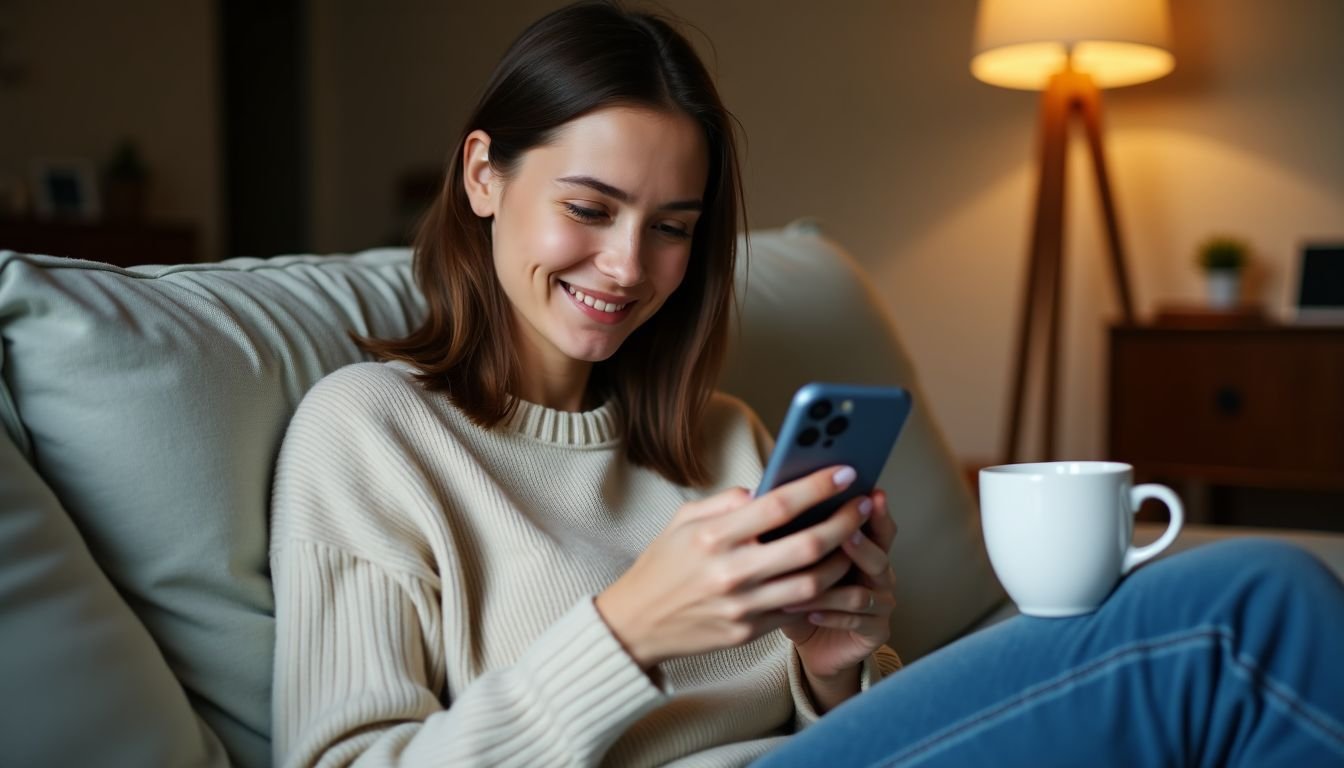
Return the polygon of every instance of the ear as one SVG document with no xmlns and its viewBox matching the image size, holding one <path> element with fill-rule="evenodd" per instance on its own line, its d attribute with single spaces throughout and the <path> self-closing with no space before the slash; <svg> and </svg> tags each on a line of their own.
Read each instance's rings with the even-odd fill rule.
<svg viewBox="0 0 1344 768">
<path fill-rule="evenodd" d="M 488 156 L 490 136 L 480 129 L 471 132 L 464 142 L 462 160 L 464 188 L 474 213 L 479 217 L 488 218 L 495 214 L 499 189 Z"/>
</svg>

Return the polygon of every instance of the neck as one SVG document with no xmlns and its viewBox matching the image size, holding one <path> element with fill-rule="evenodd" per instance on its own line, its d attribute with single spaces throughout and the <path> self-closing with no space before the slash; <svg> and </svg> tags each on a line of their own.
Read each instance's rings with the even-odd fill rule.
<svg viewBox="0 0 1344 768">
<path fill-rule="evenodd" d="M 592 367 L 591 363 L 581 361 L 567 360 L 560 364 L 529 366 L 530 370 L 525 371 L 517 394 L 524 400 L 561 411 L 578 412 L 586 409 L 586 393 Z"/>
</svg>

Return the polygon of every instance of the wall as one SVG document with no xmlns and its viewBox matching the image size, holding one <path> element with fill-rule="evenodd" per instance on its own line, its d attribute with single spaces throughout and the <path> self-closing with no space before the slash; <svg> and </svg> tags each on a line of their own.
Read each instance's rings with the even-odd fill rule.
<svg viewBox="0 0 1344 768">
<path fill-rule="evenodd" d="M 126 0 L 110 3 L 81 0 L 0 0 L 0 30 L 6 31 L 5 56 L 25 70 L 18 83 L 0 85 L 0 175 L 26 177 L 35 158 L 83 158 L 98 166 L 106 162 L 123 137 L 135 140 L 153 175 L 148 209 L 153 217 L 198 223 L 203 258 L 219 257 L 220 191 L 215 5 L 207 0 Z"/>
<path fill-rule="evenodd" d="M 830 4 L 797 0 L 664 0 L 664 6 L 702 29 L 696 36 L 748 136 L 746 170 L 752 225 L 777 226 L 802 215 L 815 217 L 874 274 L 924 378 L 931 406 L 962 457 L 993 457 L 1000 439 L 1034 186 L 1035 98 L 975 82 L 967 70 L 975 0 L 850 0 Z M 1296 248 L 1305 237 L 1344 237 L 1344 48 L 1335 39 L 1344 25 L 1344 4 L 1334 0 L 1173 0 L 1176 71 L 1162 81 L 1106 93 L 1108 151 L 1138 305 L 1147 314 L 1166 301 L 1199 301 L 1201 288 L 1190 257 L 1196 242 L 1216 230 L 1238 232 L 1255 244 L 1260 275 L 1255 295 L 1279 313 L 1289 306 Z M 26 173 L 31 157 L 51 155 L 104 159 L 124 134 L 139 139 L 157 176 L 150 206 L 156 215 L 200 222 L 207 256 L 220 255 L 217 18 L 206 0 L 135 0 L 114 4 L 75 0 L 0 0 L 0 27 L 12 35 L 5 52 L 30 70 L 22 85 L 0 87 L 0 174 Z M 431 0 L 310 0 L 313 81 L 313 239 L 317 251 L 354 250 L 396 237 L 394 183 L 406 171 L 441 165 L 489 71 L 517 30 L 557 3 L 549 0 L 448 3 Z M 1069 178 L 1066 337 L 1061 452 L 1078 458 L 1103 454 L 1105 325 L 1115 315 L 1093 185 L 1081 146 L 1074 146 Z"/>
<path fill-rule="evenodd" d="M 842 4 L 793 0 L 665 0 L 664 7 L 696 24 L 713 44 L 697 37 L 749 139 L 746 169 L 752 226 L 776 226 L 800 216 L 815 216 L 873 272 L 921 372 L 932 407 L 960 456 L 994 457 L 1006 419 L 1006 396 L 1035 181 L 1036 101 L 1032 94 L 985 86 L 969 76 L 968 57 L 975 11 L 974 0 L 944 0 L 935 6 L 915 0 L 848 0 Z M 1259 271 L 1255 295 L 1277 313 L 1288 309 L 1296 247 L 1307 236 L 1344 238 L 1344 56 L 1336 39 L 1344 24 L 1344 5 L 1334 0 L 1173 0 L 1176 72 L 1162 81 L 1106 93 L 1107 149 L 1138 308 L 1149 315 L 1163 302 L 1201 300 L 1201 284 L 1191 261 L 1195 243 L 1217 230 L 1238 233 L 1253 242 Z M 315 235 L 320 250 L 360 247 L 385 236 L 395 175 L 405 169 L 441 162 L 490 67 L 523 24 L 557 3 L 525 0 L 487 4 L 396 3 L 314 0 L 318 195 Z M 1104 451 L 1105 327 L 1117 312 L 1106 264 L 1093 178 L 1079 136 L 1071 153 L 1067 215 L 1065 364 L 1060 452 L 1071 457 L 1099 457 Z"/>
</svg>

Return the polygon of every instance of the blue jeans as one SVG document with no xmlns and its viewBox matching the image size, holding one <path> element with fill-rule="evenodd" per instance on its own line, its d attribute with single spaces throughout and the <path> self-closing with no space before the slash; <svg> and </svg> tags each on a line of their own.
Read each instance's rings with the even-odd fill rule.
<svg viewBox="0 0 1344 768">
<path fill-rule="evenodd" d="M 1025 766 L 1058 765 L 1344 766 L 1344 585 L 1315 558 L 1294 546 L 1245 538 L 1202 547 L 1143 567 L 1124 579 L 1096 613 L 1064 620 L 1019 617 L 964 638 L 915 663 L 842 705 L 753 765 L 761 768 L 787 766 Z"/>
</svg>

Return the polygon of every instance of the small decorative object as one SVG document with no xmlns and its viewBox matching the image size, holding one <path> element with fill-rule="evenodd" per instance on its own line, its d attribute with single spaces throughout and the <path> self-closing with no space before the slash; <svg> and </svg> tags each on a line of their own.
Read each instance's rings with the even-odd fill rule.
<svg viewBox="0 0 1344 768">
<path fill-rule="evenodd" d="M 1238 305 L 1240 299 L 1241 277 L 1248 260 L 1249 247 L 1243 239 L 1225 235 L 1217 235 L 1201 243 L 1197 252 L 1197 263 L 1205 272 L 1209 306 L 1220 309 L 1229 309 Z"/>
<path fill-rule="evenodd" d="M 139 220 L 144 218 L 148 193 L 149 172 L 135 143 L 126 138 L 118 146 L 104 170 L 104 208 L 108 218 L 116 220 Z"/>
<path fill-rule="evenodd" d="M 99 217 L 101 209 L 99 192 L 93 167 L 88 161 L 81 159 L 46 159 L 34 161 L 32 167 L 34 208 L 38 216 L 45 218 L 53 218 L 83 220 L 94 220 Z"/>
</svg>

